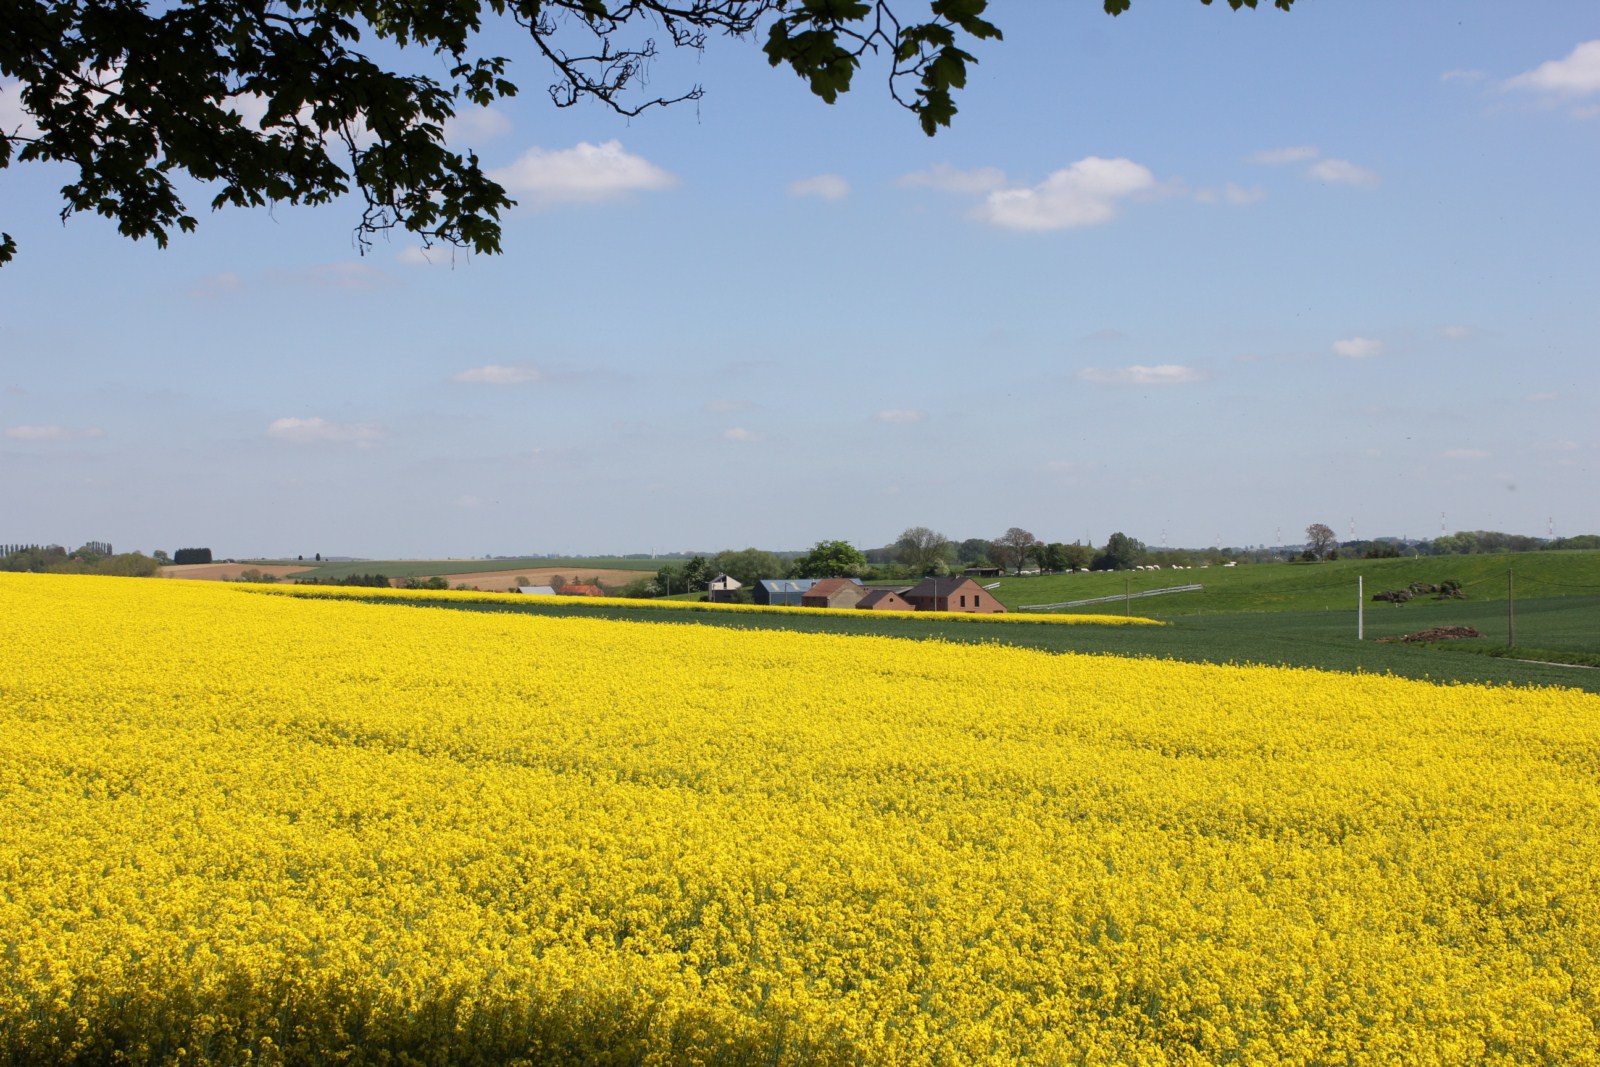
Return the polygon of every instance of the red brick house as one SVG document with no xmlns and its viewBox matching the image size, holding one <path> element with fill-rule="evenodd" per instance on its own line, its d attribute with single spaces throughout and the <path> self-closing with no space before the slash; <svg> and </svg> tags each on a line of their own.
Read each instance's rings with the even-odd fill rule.
<svg viewBox="0 0 1600 1067">
<path fill-rule="evenodd" d="M 914 607 L 895 590 L 883 588 L 871 590 L 855 605 L 857 609 L 889 611 L 915 611 Z"/>
<path fill-rule="evenodd" d="M 866 592 L 858 580 L 847 578 L 825 578 L 816 581 L 801 597 L 801 605 L 805 607 L 828 608 L 853 608 L 862 599 Z"/>
<path fill-rule="evenodd" d="M 606 594 L 599 586 L 591 584 L 568 584 L 561 587 L 559 594 L 565 596 L 587 596 L 602 597 Z"/>
<path fill-rule="evenodd" d="M 900 595 L 918 611 L 931 611 L 985 613 L 1002 613 L 1006 610 L 991 594 L 969 578 L 961 577 L 930 577 Z"/>
</svg>

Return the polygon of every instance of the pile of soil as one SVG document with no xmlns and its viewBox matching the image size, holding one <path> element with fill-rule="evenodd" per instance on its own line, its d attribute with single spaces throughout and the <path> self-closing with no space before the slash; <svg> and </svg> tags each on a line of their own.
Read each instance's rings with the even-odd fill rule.
<svg viewBox="0 0 1600 1067">
<path fill-rule="evenodd" d="M 1377 638 L 1378 642 L 1427 642 L 1482 637 L 1481 633 L 1472 626 L 1440 626 L 1402 636 Z"/>
</svg>

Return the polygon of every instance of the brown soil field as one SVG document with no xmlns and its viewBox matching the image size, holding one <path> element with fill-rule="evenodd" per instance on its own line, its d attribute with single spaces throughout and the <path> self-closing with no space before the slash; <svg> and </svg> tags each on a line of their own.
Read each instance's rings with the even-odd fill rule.
<svg viewBox="0 0 1600 1067">
<path fill-rule="evenodd" d="M 651 577 L 650 572 L 627 570 L 599 569 L 585 569 L 575 570 L 569 567 L 552 568 L 535 568 L 442 575 L 453 589 L 458 584 L 474 586 L 483 591 L 506 591 L 516 587 L 518 577 L 527 578 L 530 585 L 546 585 L 552 576 L 559 575 L 569 582 L 581 580 L 587 582 L 597 578 L 610 590 L 642 577 Z"/>
<path fill-rule="evenodd" d="M 282 578 L 314 569 L 309 567 L 289 565 L 269 565 L 245 563 L 213 563 L 161 567 L 157 575 L 163 577 L 208 580 L 235 580 L 244 571 L 253 569 Z"/>
</svg>

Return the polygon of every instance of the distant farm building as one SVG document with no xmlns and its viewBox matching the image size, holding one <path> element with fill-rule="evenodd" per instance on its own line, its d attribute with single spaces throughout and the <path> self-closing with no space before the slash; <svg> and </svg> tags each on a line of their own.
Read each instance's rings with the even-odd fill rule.
<svg viewBox="0 0 1600 1067">
<path fill-rule="evenodd" d="M 900 595 L 918 611 L 931 611 L 985 613 L 1001 613 L 1006 609 L 979 585 L 966 577 L 928 578 Z"/>
<path fill-rule="evenodd" d="M 708 583 L 709 601 L 724 603 L 736 601 L 735 592 L 742 587 L 742 583 L 725 573 L 720 573 Z"/>
<path fill-rule="evenodd" d="M 530 585 L 528 586 L 519 586 L 516 591 L 525 595 L 536 595 L 551 596 L 556 595 L 554 588 L 548 585 Z"/>
<path fill-rule="evenodd" d="M 804 607 L 853 609 L 865 594 L 865 590 L 858 579 L 842 578 L 823 578 L 815 581 L 811 588 L 802 594 L 801 603 Z"/>
<path fill-rule="evenodd" d="M 964 568 L 963 575 L 969 577 L 1002 577 L 1002 569 L 997 566 L 973 566 Z"/>
<path fill-rule="evenodd" d="M 591 584 L 566 584 L 560 590 L 558 595 L 569 596 L 583 596 L 602 597 L 606 594 L 599 586 Z"/>
<path fill-rule="evenodd" d="M 914 607 L 895 590 L 880 588 L 868 591 L 855 606 L 858 609 L 888 611 L 915 611 Z"/>
<path fill-rule="evenodd" d="M 815 579 L 764 579 L 759 581 L 752 591 L 755 603 L 770 606 L 801 606 L 801 599 L 814 583 Z"/>
</svg>

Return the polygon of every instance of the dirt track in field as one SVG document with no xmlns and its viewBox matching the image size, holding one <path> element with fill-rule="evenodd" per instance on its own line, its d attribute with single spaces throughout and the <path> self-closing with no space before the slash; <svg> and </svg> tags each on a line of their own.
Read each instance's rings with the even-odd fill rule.
<svg viewBox="0 0 1600 1067">
<path fill-rule="evenodd" d="M 160 568 L 158 575 L 162 577 L 209 580 L 236 580 L 241 573 L 247 570 L 255 570 L 283 578 L 314 569 L 306 566 L 241 563 L 212 563 L 208 564 L 174 565 Z"/>
<path fill-rule="evenodd" d="M 453 589 L 458 584 L 474 586 L 483 591 L 506 591 L 517 586 L 519 577 L 526 578 L 531 585 L 547 585 L 551 577 L 559 575 L 569 582 L 588 582 L 597 578 L 610 590 L 642 577 L 650 577 L 652 572 L 608 569 L 574 569 L 570 567 L 558 567 L 480 572 L 442 575 Z"/>
</svg>

